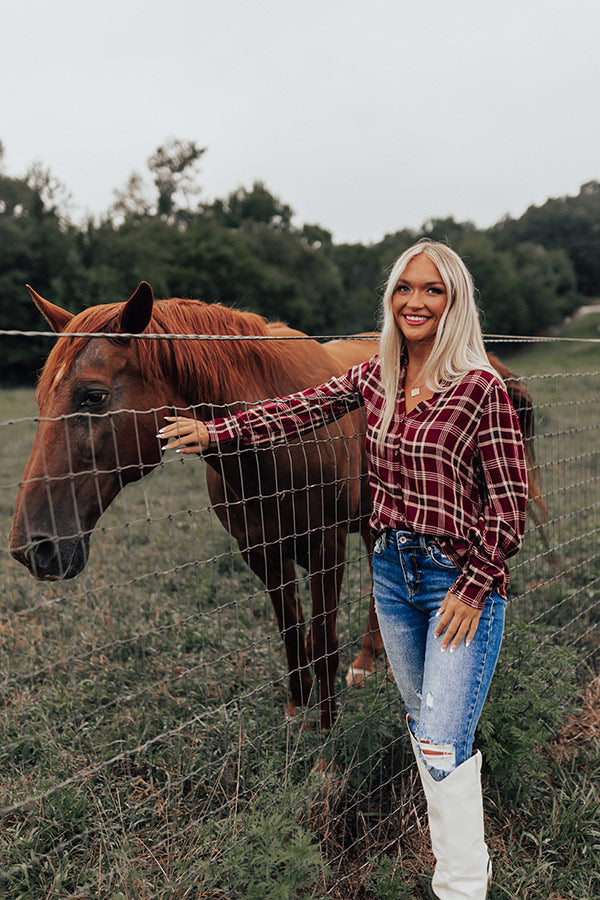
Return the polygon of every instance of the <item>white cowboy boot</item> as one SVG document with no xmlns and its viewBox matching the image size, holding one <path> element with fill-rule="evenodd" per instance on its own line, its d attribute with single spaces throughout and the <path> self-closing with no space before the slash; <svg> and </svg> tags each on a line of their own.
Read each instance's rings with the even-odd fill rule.
<svg viewBox="0 0 600 900">
<path fill-rule="evenodd" d="M 480 775 L 482 758 L 479 751 L 440 781 L 436 781 L 428 771 L 422 759 L 417 743 L 409 727 L 409 732 L 427 802 L 432 848 L 437 862 L 432 882 L 433 893 L 441 900 L 485 900 L 488 886 L 491 881 L 491 865 L 484 837 L 483 806 Z"/>
</svg>

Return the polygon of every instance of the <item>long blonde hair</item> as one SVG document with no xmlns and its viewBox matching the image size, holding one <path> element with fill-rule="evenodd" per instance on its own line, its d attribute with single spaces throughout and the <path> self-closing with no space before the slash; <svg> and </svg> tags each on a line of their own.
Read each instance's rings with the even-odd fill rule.
<svg viewBox="0 0 600 900">
<path fill-rule="evenodd" d="M 489 361 L 485 351 L 478 311 L 475 301 L 473 278 L 459 255 L 447 245 L 427 239 L 422 239 L 402 253 L 392 267 L 381 303 L 382 322 L 379 351 L 384 401 L 377 439 L 377 446 L 382 451 L 396 405 L 402 360 L 406 350 L 405 339 L 395 320 L 392 308 L 392 301 L 396 285 L 410 261 L 422 253 L 436 265 L 446 289 L 448 301 L 441 318 L 431 351 L 422 373 L 423 383 L 427 389 L 436 392 L 442 388 L 458 383 L 468 372 L 479 368 L 500 377 Z"/>
</svg>

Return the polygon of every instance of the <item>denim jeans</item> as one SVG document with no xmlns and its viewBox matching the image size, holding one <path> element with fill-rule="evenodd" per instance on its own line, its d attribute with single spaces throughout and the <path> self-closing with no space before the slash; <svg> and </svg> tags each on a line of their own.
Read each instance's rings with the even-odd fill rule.
<svg viewBox="0 0 600 900">
<path fill-rule="evenodd" d="M 440 780 L 471 756 L 475 731 L 499 654 L 504 624 L 505 600 L 493 590 L 487 598 L 475 636 L 467 649 L 463 640 L 455 651 L 441 651 L 441 638 L 435 638 L 435 630 L 439 622 L 436 613 L 459 573 L 457 568 L 431 540 L 407 532 L 387 530 L 377 540 L 373 556 L 374 588 L 377 614 L 385 649 L 398 687 L 410 718 L 410 727 L 423 754 L 423 761 L 435 779 Z"/>
</svg>

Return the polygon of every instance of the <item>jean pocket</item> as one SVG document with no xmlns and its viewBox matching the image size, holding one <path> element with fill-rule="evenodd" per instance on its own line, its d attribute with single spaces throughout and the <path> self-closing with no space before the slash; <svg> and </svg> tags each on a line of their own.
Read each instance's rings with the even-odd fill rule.
<svg viewBox="0 0 600 900">
<path fill-rule="evenodd" d="M 427 552 L 429 557 L 436 567 L 443 570 L 450 570 L 458 568 L 440 549 L 435 543 L 427 543 Z"/>
</svg>

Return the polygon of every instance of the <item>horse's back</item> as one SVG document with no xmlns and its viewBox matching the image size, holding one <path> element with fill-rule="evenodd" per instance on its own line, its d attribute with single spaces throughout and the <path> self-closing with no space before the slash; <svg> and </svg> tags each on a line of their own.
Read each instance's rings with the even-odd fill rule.
<svg viewBox="0 0 600 900">
<path fill-rule="evenodd" d="M 378 335 L 374 334 L 357 335 L 350 338 L 337 339 L 321 343 L 300 331 L 294 329 L 282 322 L 267 323 L 267 333 L 269 337 L 280 337 L 285 339 L 285 355 L 289 364 L 286 375 L 298 382 L 294 388 L 299 390 L 309 386 L 315 386 L 326 381 L 331 377 L 342 375 L 351 367 L 369 359 L 378 351 Z"/>
<path fill-rule="evenodd" d="M 340 370 L 334 374 L 341 374 L 353 366 L 369 359 L 378 352 L 379 346 L 378 335 L 374 334 L 359 335 L 355 337 L 333 340 L 322 345 Z"/>
</svg>

